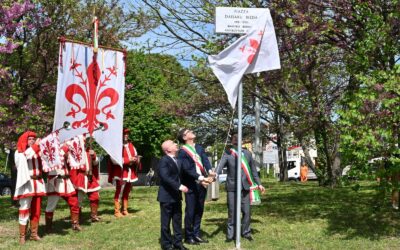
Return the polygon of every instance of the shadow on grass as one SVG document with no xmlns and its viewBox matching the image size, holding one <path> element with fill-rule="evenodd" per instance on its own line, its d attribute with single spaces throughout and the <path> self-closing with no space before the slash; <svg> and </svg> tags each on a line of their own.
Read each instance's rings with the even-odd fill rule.
<svg viewBox="0 0 400 250">
<path fill-rule="evenodd" d="M 226 236 L 227 228 L 227 217 L 225 218 L 217 218 L 203 219 L 203 224 L 207 225 L 213 225 L 217 227 L 214 231 L 208 233 L 202 231 L 202 234 L 207 236 L 207 238 L 214 238 L 214 236 L 219 235 L 217 234 L 224 233 Z M 252 234 L 256 234 L 260 233 L 260 231 L 256 229 L 252 228 Z M 262 223 L 260 220 L 256 219 L 252 219 L 251 222 L 252 223 Z M 216 204 L 212 206 L 224 206 L 226 210 L 226 208 L 227 207 L 222 204 Z"/>
<path fill-rule="evenodd" d="M 69 218 L 63 218 L 65 219 L 55 220 L 53 222 L 53 229 L 51 233 L 50 234 L 46 233 L 45 232 L 45 225 L 41 225 L 39 229 L 39 233 L 43 233 L 41 235 L 44 237 L 51 235 L 65 235 L 70 234 L 70 230 L 72 226 L 70 221 Z"/>
<path fill-rule="evenodd" d="M 382 237 L 391 236 L 398 236 L 400 231 L 400 227 L 398 222 L 400 217 L 398 212 L 393 212 L 389 207 L 383 207 L 378 211 L 374 210 L 375 206 L 375 193 L 372 185 L 367 185 L 357 192 L 348 187 L 345 187 L 333 189 L 320 187 L 316 187 L 316 183 L 311 183 L 303 184 L 298 183 L 286 184 L 278 183 L 269 190 L 267 195 L 263 199 L 263 205 L 252 207 L 252 213 L 262 216 L 266 214 L 271 217 L 276 217 L 285 220 L 285 223 L 302 222 L 306 222 L 312 220 L 323 219 L 328 222 L 328 226 L 325 232 L 329 235 L 339 234 L 344 235 L 344 239 L 351 239 L 357 237 L 363 237 L 374 240 L 378 240 Z"/>
<path fill-rule="evenodd" d="M 210 232 L 206 232 L 202 230 L 201 229 L 202 234 L 206 236 L 208 238 L 214 238 L 214 237 L 222 232 L 226 233 L 227 223 L 227 219 L 223 218 L 212 218 L 210 219 L 203 219 L 203 224 L 211 224 L 217 226 L 217 227 L 214 231 Z"/>
</svg>

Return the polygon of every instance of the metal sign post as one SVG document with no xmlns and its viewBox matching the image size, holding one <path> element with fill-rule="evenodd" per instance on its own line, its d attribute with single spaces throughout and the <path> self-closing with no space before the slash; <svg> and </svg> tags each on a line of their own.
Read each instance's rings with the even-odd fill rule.
<svg viewBox="0 0 400 250">
<path fill-rule="evenodd" d="M 241 186 L 242 186 L 241 179 L 241 172 L 242 150 L 242 110 L 243 88 L 243 84 L 241 80 L 239 84 L 238 103 L 238 138 L 237 149 L 238 153 L 237 162 L 237 167 L 236 171 L 237 175 L 236 184 L 236 219 L 236 226 L 235 224 L 236 232 L 236 249 L 240 249 L 241 226 Z"/>
<path fill-rule="evenodd" d="M 215 33 L 234 34 L 247 34 L 249 30 L 262 20 L 269 15 L 269 10 L 264 8 L 247 8 L 225 7 L 216 7 L 215 24 Z M 241 171 L 242 155 L 242 116 L 243 94 L 243 82 L 239 81 L 238 98 L 238 137 L 237 148 L 238 152 L 236 174 L 237 172 L 236 181 L 236 190 L 235 223 L 236 249 L 240 249 L 241 225 L 241 194 L 242 186 L 241 179 L 242 175 Z M 261 70 L 265 72 L 265 69 Z M 253 72 L 259 72 L 258 70 Z M 236 87 L 237 82 L 235 82 Z M 246 73 L 244 72 L 240 74 Z"/>
</svg>

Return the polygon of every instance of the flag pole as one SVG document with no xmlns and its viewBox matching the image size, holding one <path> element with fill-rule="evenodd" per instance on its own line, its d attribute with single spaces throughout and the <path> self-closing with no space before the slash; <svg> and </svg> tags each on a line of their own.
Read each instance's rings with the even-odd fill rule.
<svg viewBox="0 0 400 250">
<path fill-rule="evenodd" d="M 94 6 L 93 13 L 93 38 L 93 65 L 97 65 L 98 43 L 98 20 L 96 15 L 95 17 L 95 8 Z M 94 66 L 93 69 L 94 83 L 97 90 L 98 80 L 99 82 L 98 75 L 98 70 L 96 66 Z M 88 127 L 88 133 L 89 131 L 91 138 L 93 135 L 94 129 L 92 125 L 90 123 Z M 92 117 L 90 118 L 92 121 L 95 120 L 95 112 L 90 112 L 92 113 Z"/>
<path fill-rule="evenodd" d="M 240 216 L 241 212 L 241 185 L 242 187 L 241 178 L 241 172 L 242 150 L 242 109 L 243 89 L 243 85 L 242 81 L 239 82 L 238 105 L 238 135 L 237 148 L 238 152 L 237 163 L 236 174 L 237 172 L 236 187 L 236 226 L 236 249 L 240 249 L 241 226 L 241 220 Z"/>
<path fill-rule="evenodd" d="M 98 19 L 95 13 L 96 13 L 96 10 L 94 5 L 93 10 L 93 29 L 94 27 L 93 34 L 93 52 L 96 53 L 98 52 Z"/>
<path fill-rule="evenodd" d="M 94 26 L 93 39 L 93 52 L 97 54 L 98 50 L 98 24 L 99 22 L 97 16 L 94 16 L 93 21 Z"/>
</svg>

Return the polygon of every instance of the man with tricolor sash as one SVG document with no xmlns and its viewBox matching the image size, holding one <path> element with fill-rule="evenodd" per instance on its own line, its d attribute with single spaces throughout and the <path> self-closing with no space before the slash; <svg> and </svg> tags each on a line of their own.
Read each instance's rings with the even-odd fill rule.
<svg viewBox="0 0 400 250">
<path fill-rule="evenodd" d="M 242 228 L 241 235 L 252 242 L 251 230 L 250 226 L 251 216 L 250 204 L 259 204 L 261 201 L 259 191 L 263 193 L 265 192 L 265 188 L 261 184 L 256 168 L 253 163 L 251 152 L 245 149 L 242 149 L 241 176 L 241 181 L 242 185 L 241 190 L 241 201 L 242 223 Z M 237 159 L 238 155 L 237 150 L 237 136 L 233 134 L 231 141 L 233 146 L 226 150 L 216 170 L 217 175 L 221 173 L 222 169 L 226 166 L 227 170 L 226 188 L 227 194 L 228 214 L 227 231 L 227 241 L 231 241 L 234 240 L 235 230 L 235 208 L 236 186 L 236 179 Z"/>
<path fill-rule="evenodd" d="M 182 185 L 188 187 L 189 191 L 185 195 L 185 200 L 186 204 L 184 221 L 185 231 L 185 243 L 193 245 L 196 245 L 200 243 L 207 243 L 208 241 L 202 238 L 200 234 L 200 228 L 204 207 L 205 199 L 207 191 L 206 187 L 214 180 L 215 174 L 211 169 L 211 165 L 203 148 L 199 145 L 194 143 L 196 136 L 193 131 L 185 128 L 180 130 L 178 135 L 178 139 L 180 143 L 184 144 L 179 151 L 178 156 L 179 161 L 181 161 L 183 170 L 182 177 Z"/>
</svg>

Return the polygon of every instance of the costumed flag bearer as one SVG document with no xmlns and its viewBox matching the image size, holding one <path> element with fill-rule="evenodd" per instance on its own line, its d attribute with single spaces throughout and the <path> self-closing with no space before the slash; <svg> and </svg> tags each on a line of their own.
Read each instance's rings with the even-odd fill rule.
<svg viewBox="0 0 400 250">
<path fill-rule="evenodd" d="M 108 182 L 115 183 L 116 187 L 114 198 L 115 211 L 114 215 L 118 218 L 128 214 L 128 206 L 129 194 L 132 188 L 132 183 L 138 181 L 138 176 L 137 169 L 141 170 L 141 165 L 140 160 L 141 156 L 139 156 L 136 149 L 133 144 L 129 140 L 129 129 L 123 129 L 123 146 L 122 150 L 123 160 L 123 167 L 119 166 L 114 159 L 110 158 L 108 165 L 108 171 L 109 173 Z M 120 200 L 122 201 L 122 209 L 121 205 Z"/>
<path fill-rule="evenodd" d="M 17 170 L 17 177 L 16 188 L 14 196 L 14 200 L 19 200 L 20 207 L 19 208 L 19 229 L 20 237 L 19 241 L 21 245 L 25 243 L 26 226 L 30 218 L 31 230 L 31 234 L 30 239 L 37 241 L 41 240 L 38 234 L 38 228 L 40 216 L 41 202 L 41 198 L 46 195 L 45 183 L 42 177 L 42 166 L 39 154 L 40 149 L 39 146 L 40 139 L 36 139 L 36 134 L 31 131 L 27 131 L 19 137 L 17 144 L 17 150 L 15 153 L 15 163 Z"/>
<path fill-rule="evenodd" d="M 85 195 L 87 195 L 90 203 L 90 207 L 91 211 L 90 216 L 92 222 L 97 222 L 101 219 L 98 217 L 99 195 L 100 186 L 98 180 L 99 182 L 99 162 L 95 152 L 91 147 L 90 140 L 93 138 L 88 137 L 85 144 L 85 150 L 81 150 L 83 153 L 84 164 L 78 169 L 72 169 L 70 173 L 71 180 L 78 192 L 78 198 L 80 210 L 81 212 L 83 199 Z"/>
<path fill-rule="evenodd" d="M 48 197 L 45 215 L 46 227 L 46 232 L 51 234 L 52 228 L 54 211 L 61 196 L 66 202 L 67 202 L 70 208 L 71 219 L 72 229 L 76 231 L 81 231 L 79 223 L 79 205 L 77 193 L 71 181 L 70 177 L 70 173 L 71 169 L 68 163 L 68 158 L 69 150 L 67 145 L 63 145 L 61 152 L 62 157 L 63 155 L 64 163 L 61 169 L 54 169 L 48 173 L 47 193 Z"/>
</svg>

